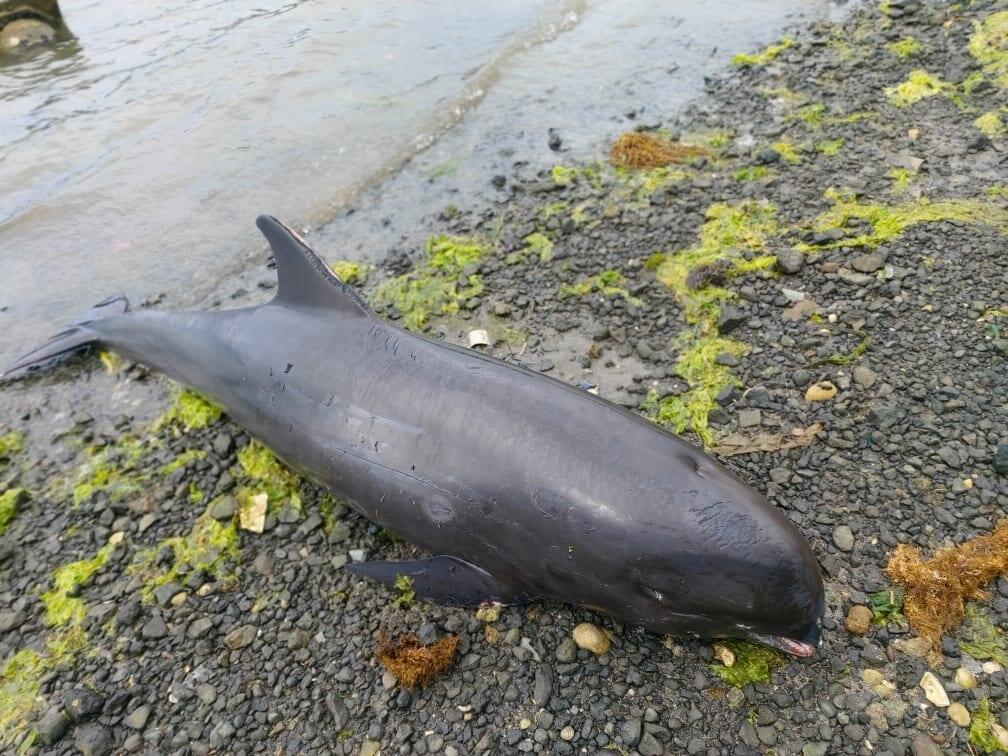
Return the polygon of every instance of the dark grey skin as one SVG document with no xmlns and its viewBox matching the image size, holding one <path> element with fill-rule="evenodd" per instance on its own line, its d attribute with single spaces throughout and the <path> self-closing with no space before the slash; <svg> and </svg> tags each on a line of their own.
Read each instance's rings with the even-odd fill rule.
<svg viewBox="0 0 1008 756">
<path fill-rule="evenodd" d="M 417 596 L 453 604 L 512 603 L 548 598 L 595 609 L 661 634 L 749 638 L 801 656 L 811 655 L 820 642 L 824 595 L 819 565 L 798 529 L 765 498 L 696 447 L 609 402 L 561 382 L 478 353 L 422 338 L 381 321 L 294 233 L 273 218 L 261 217 L 257 222 L 273 248 L 279 279 L 278 296 L 268 305 L 224 312 L 126 312 L 125 299 L 108 300 L 76 324 L 13 365 L 3 376 L 21 376 L 72 350 L 92 343 L 155 368 L 218 402 L 232 419 L 270 447 L 290 467 L 327 488 L 372 521 L 441 557 L 413 562 L 366 562 L 349 568 L 390 585 L 401 574 L 411 575 Z"/>
</svg>

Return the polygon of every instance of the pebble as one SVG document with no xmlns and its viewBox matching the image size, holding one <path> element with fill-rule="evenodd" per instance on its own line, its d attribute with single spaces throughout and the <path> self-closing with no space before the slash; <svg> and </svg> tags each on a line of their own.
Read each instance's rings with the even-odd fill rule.
<svg viewBox="0 0 1008 756">
<path fill-rule="evenodd" d="M 850 527 L 846 525 L 839 525 L 833 531 L 832 536 L 832 540 L 837 549 L 844 552 L 849 552 L 853 550 L 854 546 L 854 536 Z"/>
<path fill-rule="evenodd" d="M 867 607 L 859 605 L 853 605 L 848 613 L 845 624 L 849 632 L 858 636 L 863 636 L 868 632 L 871 626 L 872 618 L 872 612 Z"/>
<path fill-rule="evenodd" d="M 971 690 L 977 686 L 977 679 L 973 672 L 965 667 L 959 667 L 956 671 L 954 679 L 957 685 L 966 690 Z"/>
<path fill-rule="evenodd" d="M 70 719 L 60 707 L 52 707 L 44 714 L 36 724 L 35 728 L 42 742 L 47 745 L 52 745 L 60 740 L 66 733 L 70 724 Z"/>
<path fill-rule="evenodd" d="M 76 729 L 74 741 L 75 745 L 82 756 L 105 756 L 113 751 L 113 741 L 112 734 L 108 727 L 95 723 Z"/>
<path fill-rule="evenodd" d="M 853 381 L 859 386 L 866 389 L 870 388 L 877 382 L 877 374 L 866 366 L 859 365 L 854 367 L 852 374 Z"/>
<path fill-rule="evenodd" d="M 105 703 L 105 699 L 93 691 L 82 687 L 74 687 L 63 694 L 63 706 L 66 713 L 73 722 L 78 723 L 91 719 L 101 713 Z"/>
<path fill-rule="evenodd" d="M 574 728 L 568 725 L 562 728 L 560 732 L 560 736 L 562 740 L 566 741 L 570 741 L 574 739 L 575 733 Z"/>
<path fill-rule="evenodd" d="M 796 274 L 804 267 L 805 255 L 801 252 L 792 248 L 784 248 L 777 252 L 776 261 L 776 266 L 779 271 L 786 274 Z"/>
<path fill-rule="evenodd" d="M 142 637 L 149 640 L 156 640 L 164 637 L 167 633 L 167 627 L 160 615 L 154 615 L 143 627 L 141 631 Z"/>
<path fill-rule="evenodd" d="M 255 639 L 257 634 L 257 628 L 252 625 L 243 625 L 232 630 L 224 637 L 224 643 L 230 650 L 237 650 L 245 647 L 252 643 Z"/>
<path fill-rule="evenodd" d="M 126 726 L 136 730 L 143 730 L 146 725 L 152 710 L 150 705 L 142 704 L 124 718 L 123 722 Z"/>
<path fill-rule="evenodd" d="M 942 752 L 929 737 L 924 733 L 920 732 L 915 735 L 911 743 L 911 749 L 913 756 L 942 756 Z"/>
<path fill-rule="evenodd" d="M 563 640 L 558 646 L 555 653 L 556 659 L 563 663 L 570 663 L 575 661 L 577 657 L 577 646 L 572 638 L 568 637 Z"/>
<path fill-rule="evenodd" d="M 965 706 L 957 702 L 949 704 L 947 711 L 949 719 L 961 727 L 967 727 L 971 721 L 971 715 Z"/>
</svg>

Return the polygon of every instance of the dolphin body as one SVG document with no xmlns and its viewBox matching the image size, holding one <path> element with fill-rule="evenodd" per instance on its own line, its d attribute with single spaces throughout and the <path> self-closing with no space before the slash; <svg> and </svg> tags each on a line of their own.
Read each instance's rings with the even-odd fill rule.
<svg viewBox="0 0 1008 756">
<path fill-rule="evenodd" d="M 420 337 L 383 322 L 288 227 L 264 215 L 256 222 L 274 250 L 279 292 L 269 304 L 240 310 L 183 312 L 129 311 L 124 297 L 112 297 L 0 375 L 9 379 L 37 371 L 69 352 L 94 344 L 155 368 L 221 404 L 231 419 L 269 446 L 288 466 L 331 490 L 363 516 L 439 556 L 408 562 L 365 562 L 348 566 L 356 573 L 391 585 L 399 575 L 409 575 L 419 597 L 447 604 L 518 603 L 546 597 L 594 609 L 662 634 L 750 638 L 799 656 L 811 655 L 820 642 L 825 593 L 818 563 L 798 529 L 763 497 L 696 447 L 612 403 L 561 382 L 478 353 Z"/>
</svg>

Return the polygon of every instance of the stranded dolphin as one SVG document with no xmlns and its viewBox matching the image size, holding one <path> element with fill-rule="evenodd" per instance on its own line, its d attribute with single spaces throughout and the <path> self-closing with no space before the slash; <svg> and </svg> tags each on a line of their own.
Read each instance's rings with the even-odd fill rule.
<svg viewBox="0 0 1008 756">
<path fill-rule="evenodd" d="M 549 598 L 592 608 L 659 633 L 749 638 L 801 656 L 811 655 L 820 642 L 824 592 L 819 565 L 798 529 L 762 496 L 697 448 L 620 407 L 559 381 L 480 354 L 408 333 L 380 320 L 353 289 L 341 282 L 295 233 L 275 219 L 264 216 L 256 221 L 273 249 L 278 277 L 278 295 L 265 306 L 218 312 L 128 312 L 125 298 L 111 298 L 9 368 L 3 378 L 29 374 L 68 352 L 94 344 L 150 366 L 206 395 L 298 472 L 330 489 L 365 517 L 439 556 L 409 562 L 363 562 L 349 569 L 389 585 L 400 575 L 410 575 L 416 595 L 437 602 L 469 606 L 491 601 L 506 604 Z"/>
</svg>

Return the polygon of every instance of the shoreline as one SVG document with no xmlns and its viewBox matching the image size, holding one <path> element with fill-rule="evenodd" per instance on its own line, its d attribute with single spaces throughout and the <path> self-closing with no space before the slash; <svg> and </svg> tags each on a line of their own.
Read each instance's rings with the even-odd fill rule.
<svg viewBox="0 0 1008 756">
<path fill-rule="evenodd" d="M 470 330 L 488 331 L 490 353 L 593 390 L 702 444 L 780 507 L 810 539 L 827 581 L 826 641 L 814 658 L 799 662 L 732 642 L 737 665 L 726 668 L 709 640 L 663 639 L 585 610 L 549 603 L 504 608 L 496 618 L 409 600 L 338 569 L 349 558 L 409 558 L 418 551 L 289 474 L 224 418 L 136 365 L 84 363 L 31 383 L 5 386 L 0 433 L 17 432 L 0 451 L 0 480 L 18 495 L 0 543 L 0 658 L 1 744 L 31 753 L 183 752 L 274 750 L 346 753 L 803 753 L 954 753 L 998 747 L 999 727 L 1007 727 L 1008 581 L 1002 577 L 936 651 L 910 629 L 897 604 L 880 607 L 876 597 L 894 587 L 884 569 L 897 543 L 933 551 L 989 532 L 1008 514 L 1008 286 L 1003 261 L 1008 232 L 1008 128 L 1008 53 L 990 46 L 984 19 L 1008 19 L 1004 0 L 955 9 L 891 0 L 884 9 L 860 8 L 843 21 L 798 28 L 768 48 L 743 53 L 688 106 L 645 131 L 664 145 L 689 145 L 690 157 L 659 169 L 620 170 L 599 159 L 512 178 L 479 210 L 450 206 L 431 216 L 427 248 L 343 273 L 358 275 L 379 316 L 466 346 Z M 400 688 L 374 657 L 377 632 L 459 638 L 456 662 L 427 688 Z M 258 264 L 212 299 L 229 307 L 265 301 L 276 286 L 271 269 Z M 614 649 L 598 657 L 573 645 L 570 631 L 584 621 L 611 631 Z M 241 528 L 240 513 L 260 491 L 270 502 L 261 535 Z M 949 703 L 919 685 L 931 673 Z M 862 627 L 852 619 L 865 611 L 878 620 Z M 339 250 L 318 250 L 333 265 Z"/>
</svg>

